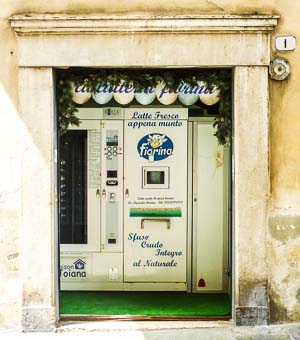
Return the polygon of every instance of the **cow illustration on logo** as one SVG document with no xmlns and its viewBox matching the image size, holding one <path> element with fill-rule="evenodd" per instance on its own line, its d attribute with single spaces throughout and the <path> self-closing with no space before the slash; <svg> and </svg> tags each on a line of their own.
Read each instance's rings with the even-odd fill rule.
<svg viewBox="0 0 300 340">
<path fill-rule="evenodd" d="M 172 141 L 169 137 L 164 134 L 156 133 L 148 134 L 141 138 L 137 145 L 137 149 L 140 156 L 150 161 L 159 161 L 164 159 L 172 155 L 174 146 Z"/>
<path fill-rule="evenodd" d="M 152 148 L 154 148 L 154 149 L 159 147 L 162 146 L 163 143 L 167 141 L 167 138 L 166 140 L 165 135 L 155 134 L 151 135 L 153 136 L 149 135 L 149 136 L 148 140 L 147 140 Z"/>
</svg>

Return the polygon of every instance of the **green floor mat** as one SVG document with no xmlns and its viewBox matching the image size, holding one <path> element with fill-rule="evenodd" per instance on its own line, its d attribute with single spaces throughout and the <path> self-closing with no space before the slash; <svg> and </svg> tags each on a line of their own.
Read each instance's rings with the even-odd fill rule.
<svg viewBox="0 0 300 340">
<path fill-rule="evenodd" d="M 166 315 L 171 316 L 227 316 L 231 313 L 230 300 L 228 294 L 190 294 L 183 292 L 107 292 L 75 291 L 62 291 L 60 295 L 60 314 L 79 314 L 102 315 L 125 315 L 162 316 Z"/>
</svg>

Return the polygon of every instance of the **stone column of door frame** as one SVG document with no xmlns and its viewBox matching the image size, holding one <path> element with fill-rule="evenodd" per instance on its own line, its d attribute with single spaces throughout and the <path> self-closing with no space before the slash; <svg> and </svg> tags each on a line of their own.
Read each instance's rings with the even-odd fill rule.
<svg viewBox="0 0 300 340">
<path fill-rule="evenodd" d="M 21 118 L 26 130 L 26 136 L 23 142 L 22 175 L 22 201 L 21 234 L 22 259 L 21 268 L 23 275 L 22 288 L 23 286 L 21 325 L 23 331 L 53 331 L 55 327 L 56 314 L 58 310 L 55 306 L 55 286 L 58 281 L 55 265 L 56 249 L 54 223 L 53 168 L 54 116 L 54 85 L 52 68 L 28 68 L 20 67 L 19 72 L 19 105 Z"/>
<path fill-rule="evenodd" d="M 268 66 L 252 66 L 250 67 L 236 67 L 234 73 L 234 175 L 234 199 L 233 204 L 234 208 L 235 236 L 234 234 L 235 256 L 234 270 L 235 276 L 235 296 L 234 317 L 236 325 L 264 325 L 269 323 L 269 309 L 267 257 L 267 241 L 266 237 L 267 233 L 270 191 L 269 162 L 269 104 L 268 81 Z"/>
</svg>

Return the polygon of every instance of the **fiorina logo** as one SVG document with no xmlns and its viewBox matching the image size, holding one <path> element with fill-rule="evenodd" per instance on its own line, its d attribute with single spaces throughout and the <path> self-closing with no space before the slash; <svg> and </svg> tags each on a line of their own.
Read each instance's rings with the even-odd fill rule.
<svg viewBox="0 0 300 340">
<path fill-rule="evenodd" d="M 163 134 L 157 133 L 149 134 L 142 137 L 138 143 L 137 148 L 139 156 L 151 161 L 159 161 L 164 159 L 172 155 L 173 151 L 173 143 L 171 139 L 167 136 Z"/>
</svg>

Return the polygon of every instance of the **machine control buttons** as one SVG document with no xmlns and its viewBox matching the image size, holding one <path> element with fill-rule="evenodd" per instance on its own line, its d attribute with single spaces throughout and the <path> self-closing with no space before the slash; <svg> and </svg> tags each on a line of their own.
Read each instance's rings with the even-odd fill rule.
<svg viewBox="0 0 300 340">
<path fill-rule="evenodd" d="M 106 196 L 106 190 L 104 188 L 102 191 L 102 197 L 105 198 Z"/>
<path fill-rule="evenodd" d="M 100 196 L 100 189 L 97 189 L 96 192 L 96 197 L 99 198 Z"/>
<path fill-rule="evenodd" d="M 116 193 L 114 192 L 110 192 L 109 195 L 109 202 L 116 202 Z"/>
<path fill-rule="evenodd" d="M 104 154 L 108 160 L 112 160 L 112 157 L 117 157 L 117 156 L 122 154 L 122 148 L 117 146 L 107 146 L 105 147 L 104 148 Z"/>
</svg>

